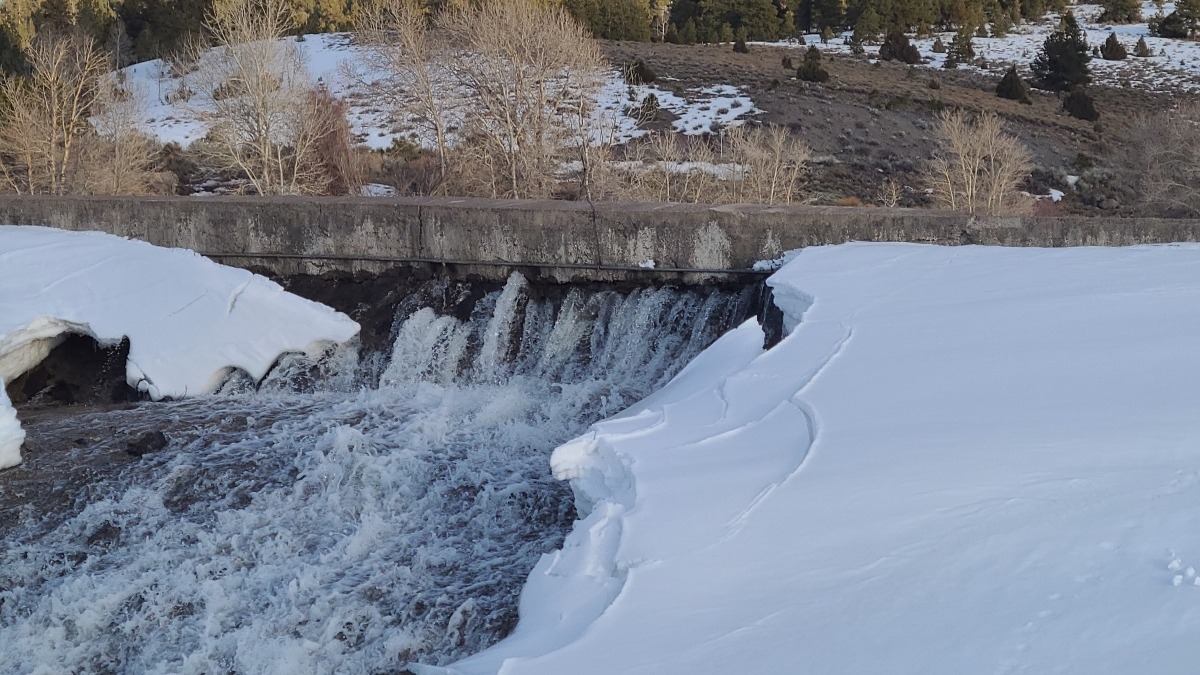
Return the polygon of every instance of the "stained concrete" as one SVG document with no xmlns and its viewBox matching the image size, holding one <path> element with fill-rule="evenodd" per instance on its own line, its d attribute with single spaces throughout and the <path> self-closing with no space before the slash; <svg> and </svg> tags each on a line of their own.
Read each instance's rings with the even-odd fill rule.
<svg viewBox="0 0 1200 675">
<path fill-rule="evenodd" d="M 190 248 L 225 263 L 268 270 L 278 276 L 327 272 L 377 272 L 400 267 L 416 267 L 455 277 L 505 278 L 513 269 L 551 281 L 605 281 L 649 278 L 698 282 L 729 277 L 720 271 L 746 272 L 759 260 L 774 258 L 788 249 L 850 241 L 904 241 L 952 245 L 971 244 L 1056 247 L 1200 241 L 1200 220 L 1095 218 L 1025 218 L 973 219 L 962 214 L 927 210 L 790 206 L 640 204 L 433 198 L 92 197 L 0 196 L 0 223 L 42 225 L 74 230 L 101 230 L 165 246 Z M 652 273 L 639 268 L 650 260 L 658 268 Z"/>
</svg>

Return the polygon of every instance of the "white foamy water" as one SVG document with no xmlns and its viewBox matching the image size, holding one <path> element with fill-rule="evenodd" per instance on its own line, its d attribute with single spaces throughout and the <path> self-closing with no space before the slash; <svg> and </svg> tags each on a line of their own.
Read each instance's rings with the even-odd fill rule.
<svg viewBox="0 0 1200 675">
<path fill-rule="evenodd" d="M 722 292 L 645 289 L 629 293 L 572 291 L 559 301 L 542 299 L 515 275 L 503 289 L 481 298 L 466 321 L 409 306 L 397 322 L 393 352 L 380 361 L 338 352 L 319 365 L 293 359 L 282 364 L 256 392 L 232 382 L 221 395 L 30 424 L 31 436 L 78 437 L 75 449 L 28 453 L 26 465 L 0 475 L 0 506 L 23 504 L 0 520 L 0 672 L 261 673 L 369 673 L 395 671 L 410 661 L 445 663 L 482 649 L 512 630 L 520 586 L 540 555 L 558 547 L 573 518 L 569 489 L 549 476 L 550 449 L 659 387 L 744 312 L 746 299 Z M 168 434 L 168 448 L 136 460 L 123 453 L 128 438 L 155 428 Z"/>
</svg>

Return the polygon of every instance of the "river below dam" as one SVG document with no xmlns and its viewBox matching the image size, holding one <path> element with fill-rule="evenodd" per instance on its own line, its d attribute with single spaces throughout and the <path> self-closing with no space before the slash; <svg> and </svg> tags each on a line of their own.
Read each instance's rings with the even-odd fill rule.
<svg viewBox="0 0 1200 675">
<path fill-rule="evenodd" d="M 551 477 L 547 458 L 554 447 L 659 388 L 719 335 L 754 314 L 757 289 L 651 287 L 620 290 L 560 287 L 548 293 L 515 274 L 500 288 L 433 279 L 403 291 L 391 305 L 387 336 L 341 347 L 317 361 L 285 356 L 261 384 L 234 374 L 218 394 L 177 401 L 59 407 L 24 406 L 20 413 L 28 434 L 23 465 L 0 474 L 0 671 L 60 673 L 400 673 L 408 663 L 445 664 L 479 651 L 508 634 L 516 624 L 518 593 L 538 558 L 558 547 L 575 518 L 570 487 Z"/>
</svg>

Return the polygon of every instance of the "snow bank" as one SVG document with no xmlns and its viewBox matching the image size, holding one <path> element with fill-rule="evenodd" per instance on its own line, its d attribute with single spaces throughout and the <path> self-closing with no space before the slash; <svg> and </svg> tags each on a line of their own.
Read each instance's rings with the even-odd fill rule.
<svg viewBox="0 0 1200 675">
<path fill-rule="evenodd" d="M 762 351 L 762 330 L 750 323 L 723 337 L 659 393 L 554 452 L 555 475 L 572 480 L 583 518 L 560 551 L 544 557 L 522 593 L 522 620 L 512 638 L 444 670 L 452 673 L 873 672 L 905 673 L 1028 672 L 1187 672 L 1200 658 L 1200 592 L 1195 571 L 1200 556 L 1200 411 L 1195 394 L 1200 375 L 1200 247 L 1193 245 L 1124 248 L 1030 249 L 854 244 L 803 250 L 770 280 L 793 330 L 775 349 Z"/>
<path fill-rule="evenodd" d="M 39 227 L 0 226 L 0 367 L 0 381 L 9 382 L 40 362 L 67 332 L 91 336 L 102 345 L 113 345 L 128 337 L 131 344 L 126 370 L 127 383 L 157 398 L 210 393 L 234 367 L 260 379 L 283 352 L 317 353 L 332 343 L 347 341 L 357 333 L 358 325 L 340 313 L 288 293 L 273 282 L 243 270 L 222 266 L 184 249 L 166 249 L 97 232 L 71 232 Z M 11 408 L 5 398 L 0 404 L 0 439 L 13 437 L 4 435 Z M 0 442 L 0 461 L 4 458 L 5 443 Z"/>
<path fill-rule="evenodd" d="M 4 388 L 0 385 L 0 470 L 19 464 L 21 460 L 20 450 L 25 438 L 25 433 L 21 428 Z"/>
</svg>

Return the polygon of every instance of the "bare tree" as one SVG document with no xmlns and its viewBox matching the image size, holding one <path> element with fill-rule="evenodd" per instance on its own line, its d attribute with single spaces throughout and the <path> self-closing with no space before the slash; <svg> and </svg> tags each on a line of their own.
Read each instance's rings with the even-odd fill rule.
<svg viewBox="0 0 1200 675">
<path fill-rule="evenodd" d="M 226 169 L 242 172 L 258 194 L 323 194 L 329 191 L 331 180 L 319 151 L 326 137 L 336 132 L 327 116 L 314 108 L 314 87 L 295 42 L 283 39 L 293 27 L 293 10 L 288 0 L 223 0 L 213 5 L 206 26 L 217 46 L 209 52 L 194 55 L 199 67 L 191 79 L 197 95 L 191 100 L 199 117 L 209 125 L 212 159 Z"/>
<path fill-rule="evenodd" d="M 356 20 L 360 38 L 365 48 L 367 72 L 351 72 L 350 76 L 369 88 L 388 103 L 395 117 L 413 120 L 434 142 L 438 160 L 439 183 L 445 180 L 450 160 L 449 131 L 461 103 L 449 75 L 441 65 L 452 56 L 445 48 L 445 44 L 433 32 L 432 18 L 420 0 L 393 0 L 364 6 Z"/>
<path fill-rule="evenodd" d="M 699 136 L 681 137 L 671 132 L 654 134 L 643 144 L 635 144 L 631 159 L 622 165 L 630 185 L 628 194 L 637 200 L 719 204 L 726 203 L 787 204 L 800 199 L 803 185 L 803 173 L 811 153 L 801 139 L 791 134 L 786 127 L 770 125 L 753 129 L 733 128 L 725 130 L 716 146 Z"/>
<path fill-rule="evenodd" d="M 28 52 L 29 74 L 25 76 L 8 75 L 0 84 L 0 168 L 9 187 L 19 193 L 65 194 L 72 191 L 78 167 L 81 140 L 90 133 L 89 118 L 100 89 L 100 78 L 107 70 L 107 60 L 90 37 L 49 32 L 35 38 Z"/>
<path fill-rule="evenodd" d="M 987 112 L 971 117 L 959 110 L 940 115 L 935 131 L 937 147 L 929 168 L 929 178 L 934 190 L 934 196 L 942 207 L 977 215 L 1004 215 L 1024 210 L 1030 200 L 1021 198 L 1016 187 L 1032 168 L 1032 156 L 1026 147 L 1015 137 L 1005 132 L 998 116 Z"/>
<path fill-rule="evenodd" d="M 1138 186 L 1142 202 L 1156 214 L 1193 217 L 1200 215 L 1200 104 L 1184 102 L 1174 109 L 1136 118 L 1131 126 L 1126 145 L 1129 155 L 1124 165 L 1129 183 Z"/>
<path fill-rule="evenodd" d="M 789 204 L 798 197 L 803 170 L 811 154 L 806 144 L 784 127 L 777 124 L 748 130 L 743 127 L 728 128 L 724 133 L 724 160 L 732 165 L 734 176 L 728 183 L 731 193 L 726 199 L 732 202 L 768 204 Z"/>
<path fill-rule="evenodd" d="M 457 55 L 446 62 L 453 81 L 471 103 L 471 113 L 465 124 L 464 142 L 477 145 L 476 153 L 485 168 L 492 197 L 549 197 L 556 191 L 563 150 L 589 143 L 591 109 L 608 70 L 596 43 L 583 28 L 560 7 L 535 0 L 508 0 L 483 4 L 479 9 L 449 11 L 439 21 Z"/>
<path fill-rule="evenodd" d="M 73 191 L 91 194 L 140 195 L 170 191 L 173 187 L 173 176 L 157 170 L 159 147 L 157 141 L 140 130 L 138 125 L 142 118 L 142 93 L 121 78 L 111 74 L 101 78 L 90 121 L 95 132 L 84 136 L 80 151 L 81 163 L 78 181 Z"/>
</svg>

